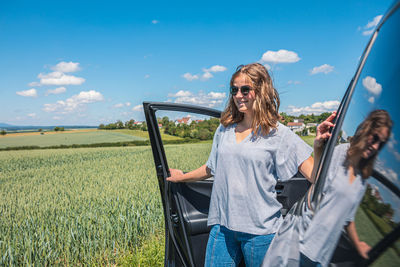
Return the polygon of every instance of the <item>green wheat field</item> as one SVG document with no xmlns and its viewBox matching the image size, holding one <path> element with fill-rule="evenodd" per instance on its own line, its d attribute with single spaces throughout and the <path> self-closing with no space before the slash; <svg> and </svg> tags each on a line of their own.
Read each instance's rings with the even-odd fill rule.
<svg viewBox="0 0 400 267">
<path fill-rule="evenodd" d="M 138 147 L 98 148 L 15 151 L 4 151 L 0 153 L 0 265 L 73 265 L 107 265 L 111 264 L 124 265 L 138 265 L 142 261 L 141 266 L 163 265 L 164 242 L 163 237 L 163 218 L 161 202 L 151 150 L 149 146 Z M 192 144 L 188 145 L 166 145 L 166 151 L 171 161 L 170 167 L 187 168 L 204 164 L 210 151 L 211 144 Z"/>
</svg>

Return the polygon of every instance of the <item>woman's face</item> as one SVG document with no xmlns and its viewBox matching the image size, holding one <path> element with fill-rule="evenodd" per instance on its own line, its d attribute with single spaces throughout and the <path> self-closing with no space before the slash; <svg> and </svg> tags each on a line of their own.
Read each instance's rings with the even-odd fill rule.
<svg viewBox="0 0 400 267">
<path fill-rule="evenodd" d="M 252 114 L 253 112 L 253 104 L 255 100 L 255 93 L 254 89 L 250 90 L 248 94 L 247 95 L 243 95 L 242 91 L 242 87 L 244 86 L 248 86 L 253 89 L 253 86 L 249 79 L 245 75 L 241 74 L 235 78 L 233 82 L 233 86 L 240 88 L 236 95 L 233 96 L 234 101 L 236 106 L 240 112 L 247 114 Z"/>
<path fill-rule="evenodd" d="M 366 146 L 361 156 L 365 159 L 369 158 L 377 153 L 381 145 L 385 143 L 389 137 L 389 131 L 387 127 L 383 127 L 375 130 L 369 135 L 366 144 Z"/>
</svg>

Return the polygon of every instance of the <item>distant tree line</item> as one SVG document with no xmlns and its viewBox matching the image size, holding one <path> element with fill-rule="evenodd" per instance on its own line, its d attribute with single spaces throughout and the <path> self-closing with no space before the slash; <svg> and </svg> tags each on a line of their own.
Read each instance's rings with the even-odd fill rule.
<svg viewBox="0 0 400 267">
<path fill-rule="evenodd" d="M 164 117 L 158 122 L 161 123 L 165 134 L 176 136 L 183 138 L 187 138 L 203 140 L 211 140 L 216 130 L 220 123 L 219 119 L 213 118 L 206 120 L 193 121 L 189 124 L 180 123 L 176 124 L 174 121 L 170 121 L 168 117 Z"/>
<path fill-rule="evenodd" d="M 147 126 L 145 122 L 143 122 L 139 124 L 135 123 L 135 120 L 131 119 L 132 120 L 127 121 L 124 123 L 120 120 L 116 121 L 118 122 L 107 124 L 100 124 L 98 128 L 99 129 L 106 130 L 125 129 L 136 130 L 140 130 L 147 131 Z"/>
<path fill-rule="evenodd" d="M 158 122 L 165 134 L 176 136 L 183 138 L 187 138 L 201 140 L 211 140 L 220 122 L 218 118 L 213 118 L 206 120 L 193 120 L 190 124 L 178 123 L 166 117 L 158 118 Z M 104 130 L 126 129 L 147 131 L 147 126 L 145 122 L 135 123 L 135 120 L 132 119 L 123 123 L 120 119 L 114 123 L 106 124 L 100 124 L 98 128 Z M 281 114 L 281 122 L 286 125 L 288 122 L 292 122 L 296 119 L 303 119 L 305 124 L 310 123 L 319 123 L 325 120 L 331 113 L 326 112 L 319 115 L 312 114 L 308 115 L 292 116 L 282 112 Z M 311 127 L 310 132 L 315 132 L 315 127 Z"/>
<path fill-rule="evenodd" d="M 366 192 L 363 198 L 361 206 L 365 209 L 371 210 L 374 213 L 378 216 L 382 218 L 386 218 L 389 221 L 391 221 L 395 212 L 389 203 L 384 203 L 380 201 L 376 198 L 372 192 L 372 189 L 370 185 L 368 185 L 366 191 Z"/>
<path fill-rule="evenodd" d="M 282 112 L 281 114 L 280 112 L 281 118 L 281 120 L 283 124 L 287 125 L 288 122 L 294 122 L 295 119 L 303 119 L 305 124 L 310 123 L 316 123 L 318 124 L 322 122 L 329 117 L 331 113 L 330 112 L 326 112 L 322 113 L 319 115 L 310 114 L 308 115 L 304 115 L 302 114 L 298 116 L 289 115 L 284 112 Z"/>
<path fill-rule="evenodd" d="M 64 127 L 58 127 L 58 126 L 53 129 L 53 130 L 57 132 L 58 131 L 64 131 Z M 39 130 L 41 130 L 40 128 Z"/>
</svg>

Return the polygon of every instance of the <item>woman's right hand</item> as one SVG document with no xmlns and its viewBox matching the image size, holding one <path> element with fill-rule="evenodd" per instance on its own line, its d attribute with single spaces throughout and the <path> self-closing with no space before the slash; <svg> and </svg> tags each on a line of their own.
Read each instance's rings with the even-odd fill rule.
<svg viewBox="0 0 400 267">
<path fill-rule="evenodd" d="M 181 170 L 175 169 L 169 169 L 170 173 L 170 177 L 167 177 L 166 180 L 172 182 L 176 183 L 181 181 L 183 178 L 183 172 Z"/>
<path fill-rule="evenodd" d="M 330 131 L 329 133 L 330 128 L 334 126 L 333 121 L 336 116 L 336 111 L 334 111 L 327 119 L 317 126 L 316 137 L 314 140 L 314 148 L 319 148 L 323 147 L 324 144 L 326 139 L 328 139 L 331 135 Z"/>
</svg>

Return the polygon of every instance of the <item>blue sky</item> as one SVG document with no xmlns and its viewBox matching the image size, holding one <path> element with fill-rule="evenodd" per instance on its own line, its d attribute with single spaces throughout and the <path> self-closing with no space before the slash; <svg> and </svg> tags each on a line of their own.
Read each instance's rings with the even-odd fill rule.
<svg viewBox="0 0 400 267">
<path fill-rule="evenodd" d="M 166 101 L 204 105 L 218 109 L 224 109 L 229 90 L 228 86 L 230 77 L 238 65 L 254 62 L 261 62 L 269 68 L 281 98 L 281 111 L 293 114 L 329 111 L 335 109 L 356 69 L 359 58 L 370 37 L 369 31 L 373 30 L 380 15 L 384 14 L 392 1 L 248 1 L 244 2 L 226 1 L 65 1 L 17 1 L 0 2 L 0 104 L 2 108 L 0 122 L 16 125 L 95 125 L 128 119 L 143 120 L 142 101 Z"/>
</svg>

